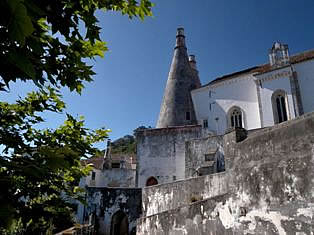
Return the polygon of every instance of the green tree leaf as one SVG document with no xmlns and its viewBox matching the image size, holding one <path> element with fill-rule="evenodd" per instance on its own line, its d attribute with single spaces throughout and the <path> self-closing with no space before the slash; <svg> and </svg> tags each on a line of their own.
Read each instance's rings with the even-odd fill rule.
<svg viewBox="0 0 314 235">
<path fill-rule="evenodd" d="M 11 12 L 11 16 L 10 23 L 8 28 L 10 37 L 13 40 L 15 40 L 23 46 L 25 42 L 25 38 L 31 35 L 34 30 L 33 25 L 31 21 L 31 19 L 27 14 L 27 10 L 25 6 L 24 5 L 22 0 L 9 0 L 8 2 Z"/>
<path fill-rule="evenodd" d="M 32 63 L 30 62 L 29 58 L 24 55 L 26 54 L 15 52 L 17 51 L 11 51 L 8 55 L 8 60 L 16 65 L 17 69 L 21 69 L 26 75 L 33 79 L 35 78 L 35 70 Z"/>
<path fill-rule="evenodd" d="M 77 186 L 81 177 L 87 176 L 92 168 L 90 165 L 82 166 L 80 160 L 97 154 L 101 151 L 94 147 L 94 143 L 102 141 L 108 136 L 109 130 L 104 128 L 96 130 L 91 130 L 85 127 L 85 122 L 83 118 L 75 118 L 67 113 L 64 124 L 55 129 L 38 129 L 38 125 L 44 121 L 43 113 L 52 112 L 64 115 L 65 107 L 60 91 L 62 87 L 81 93 L 85 83 L 93 81 L 94 72 L 92 66 L 88 64 L 86 59 L 93 59 L 97 56 L 103 57 L 108 49 L 106 43 L 100 39 L 100 29 L 95 12 L 100 9 L 105 12 L 114 10 L 126 15 L 131 18 L 137 17 L 141 19 L 147 16 L 151 16 L 151 9 L 152 5 L 149 0 L 119 0 L 115 1 L 81 0 L 77 1 L 69 0 L 1 0 L 0 6 L 0 92 L 8 89 L 10 83 L 19 80 L 33 82 L 40 90 L 29 93 L 25 98 L 20 98 L 14 103 L 0 102 L 0 142 L 2 147 L 0 154 L 0 186 L 1 190 L 0 201 L 0 234 L 51 234 L 71 226 L 73 222 L 72 215 L 75 207 L 68 201 L 75 199 L 84 202 L 82 191 Z M 86 30 L 80 30 L 81 26 L 85 26 Z"/>
</svg>

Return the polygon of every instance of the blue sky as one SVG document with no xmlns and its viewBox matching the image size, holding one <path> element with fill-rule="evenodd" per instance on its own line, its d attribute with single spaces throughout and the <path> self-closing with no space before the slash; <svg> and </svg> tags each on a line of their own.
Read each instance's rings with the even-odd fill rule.
<svg viewBox="0 0 314 235">
<path fill-rule="evenodd" d="M 96 73 L 93 83 L 87 85 L 81 96 L 64 90 L 63 95 L 67 105 L 67 111 L 73 115 L 83 115 L 86 119 L 87 126 L 93 128 L 104 127 L 112 129 L 110 136 L 112 140 L 130 133 L 136 128 L 142 125 L 155 127 L 172 57 L 175 40 L 176 28 L 181 26 L 185 28 L 186 41 L 189 54 L 195 54 L 202 84 L 207 83 L 217 77 L 243 69 L 268 62 L 268 50 L 274 41 L 280 41 L 289 45 L 290 55 L 314 48 L 314 0 L 281 0 L 271 1 L 243 0 L 239 1 L 227 0 L 152 0 L 155 4 L 153 11 L 154 17 L 148 18 L 144 21 L 136 20 L 129 20 L 126 16 L 122 16 L 118 13 L 99 13 L 99 23 L 102 28 L 101 38 L 107 42 L 110 50 L 104 57 L 93 62 Z M 18 95 L 23 96 L 34 87 L 30 84 L 26 83 L 11 84 L 11 93 L 0 94 L 0 100 L 13 101 Z M 65 116 L 47 114 L 45 127 L 55 127 L 63 122 Z M 105 143 L 98 145 L 103 149 Z"/>
</svg>

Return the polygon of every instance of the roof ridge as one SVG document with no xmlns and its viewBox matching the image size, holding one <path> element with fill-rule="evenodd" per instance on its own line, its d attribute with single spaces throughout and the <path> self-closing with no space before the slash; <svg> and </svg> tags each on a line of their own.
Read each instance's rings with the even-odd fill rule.
<svg viewBox="0 0 314 235">
<path fill-rule="evenodd" d="M 209 82 L 205 84 L 200 87 L 201 88 L 223 81 L 228 80 L 237 75 L 244 74 L 252 72 L 266 72 L 270 69 L 270 63 L 264 63 L 266 64 L 262 64 L 254 66 L 235 72 L 223 75 L 224 76 L 217 77 Z M 290 56 L 290 62 L 291 64 L 295 64 L 301 62 L 314 58 L 314 49 L 308 49 L 310 50 L 303 51 Z"/>
</svg>

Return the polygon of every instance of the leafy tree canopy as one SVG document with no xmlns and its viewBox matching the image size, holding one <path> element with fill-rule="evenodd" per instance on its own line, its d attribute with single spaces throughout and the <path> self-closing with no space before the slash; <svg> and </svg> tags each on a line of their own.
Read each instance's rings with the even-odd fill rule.
<svg viewBox="0 0 314 235">
<path fill-rule="evenodd" d="M 52 231 L 54 225 L 59 229 L 71 225 L 71 214 L 70 201 L 74 199 L 83 200 L 76 193 L 80 190 L 77 186 L 80 178 L 88 174 L 91 166 L 81 167 L 80 157 L 86 157 L 96 154 L 98 150 L 91 145 L 96 142 L 103 141 L 107 136 L 108 130 L 104 129 L 92 131 L 84 127 L 84 118 L 76 119 L 69 115 L 63 125 L 55 130 L 49 129 L 39 130 L 32 127 L 44 121 L 41 115 L 43 111 L 62 112 L 66 105 L 61 100 L 61 95 L 54 89 L 49 87 L 40 91 L 30 93 L 25 99 L 21 99 L 13 104 L 0 102 L 0 139 L 3 149 L 0 159 L 0 186 L 1 190 L 0 199 L 0 227 L 15 234 L 19 232 L 29 234 L 40 234 L 41 232 Z M 60 217 L 65 216 L 62 221 Z"/>
<path fill-rule="evenodd" d="M 81 157 L 86 157 L 97 154 L 97 149 L 93 148 L 93 143 L 105 140 L 109 131 L 103 128 L 93 131 L 85 128 L 83 118 L 74 118 L 68 114 L 65 123 L 55 130 L 49 129 L 39 130 L 34 127 L 44 121 L 42 113 L 49 111 L 59 113 L 63 113 L 66 108 L 59 91 L 60 87 L 67 87 L 72 91 L 81 92 L 84 87 L 84 82 L 91 82 L 94 74 L 91 66 L 86 63 L 86 58 L 102 57 L 107 48 L 105 43 L 100 38 L 100 30 L 95 12 L 100 9 L 104 11 L 117 11 L 131 18 L 138 17 L 142 19 L 146 16 L 151 16 L 152 3 L 148 0 L 0 0 L 0 91 L 8 90 L 10 83 L 20 80 L 33 82 L 39 87 L 38 91 L 29 93 L 24 99 L 21 98 L 14 103 L 0 102 L 0 185 L 1 189 L 0 198 L 0 234 L 48 234 L 66 227 L 72 223 L 70 203 L 72 199 L 81 199 L 78 193 L 80 189 L 76 186 L 78 180 L 89 172 L 90 167 L 81 167 L 80 162 Z M 80 26 L 86 29 L 83 33 Z"/>
<path fill-rule="evenodd" d="M 6 89 L 11 81 L 15 81 L 19 79 L 23 81 L 31 80 L 38 85 L 43 84 L 47 81 L 54 85 L 68 86 L 71 91 L 75 90 L 80 93 L 83 87 L 83 81 L 91 82 L 94 74 L 91 66 L 87 65 L 83 60 L 85 58 L 93 58 L 96 56 L 102 56 L 107 49 L 105 42 L 101 41 L 100 36 L 100 27 L 97 25 L 98 21 L 95 15 L 96 10 L 100 9 L 106 11 L 118 11 L 126 15 L 131 18 L 136 17 L 142 19 L 146 16 L 150 16 L 152 4 L 149 0 L 74 0 L 0 0 L 0 7 L 0 89 Z M 86 32 L 82 33 L 79 29 L 80 25 L 86 28 Z"/>
</svg>

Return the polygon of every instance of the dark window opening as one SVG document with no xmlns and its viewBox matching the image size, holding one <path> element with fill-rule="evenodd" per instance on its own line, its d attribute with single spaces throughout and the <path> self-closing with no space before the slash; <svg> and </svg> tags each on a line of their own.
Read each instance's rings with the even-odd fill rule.
<svg viewBox="0 0 314 235">
<path fill-rule="evenodd" d="M 117 163 L 112 163 L 112 168 L 120 168 L 120 163 L 119 162 Z"/>
<path fill-rule="evenodd" d="M 278 114 L 278 119 L 279 123 L 283 122 L 282 114 L 281 109 L 280 99 L 278 98 L 277 97 L 276 102 Z"/>
<path fill-rule="evenodd" d="M 280 94 L 277 94 L 275 98 L 275 104 L 272 106 L 276 108 L 277 114 L 275 111 L 274 114 L 275 118 L 275 123 L 280 123 L 288 120 L 287 114 L 286 103 L 284 95 Z M 277 115 L 277 119 L 276 117 Z"/>
<path fill-rule="evenodd" d="M 242 114 L 240 110 L 237 108 L 235 108 L 231 113 L 230 119 L 230 123 L 231 127 L 241 127 L 242 129 L 243 125 Z"/>
<path fill-rule="evenodd" d="M 206 119 L 204 120 L 203 121 L 203 126 L 204 128 L 208 128 L 208 120 Z"/>
<path fill-rule="evenodd" d="M 93 171 L 92 174 L 92 180 L 95 180 L 96 174 L 97 173 Z"/>
<path fill-rule="evenodd" d="M 287 119 L 287 115 L 285 101 L 284 97 L 281 97 L 282 110 L 283 114 L 283 120 L 285 121 L 289 120 Z"/>
<path fill-rule="evenodd" d="M 205 161 L 214 161 L 215 159 L 215 154 L 205 154 Z"/>
<path fill-rule="evenodd" d="M 190 112 L 186 112 L 186 120 L 190 120 Z"/>
</svg>

